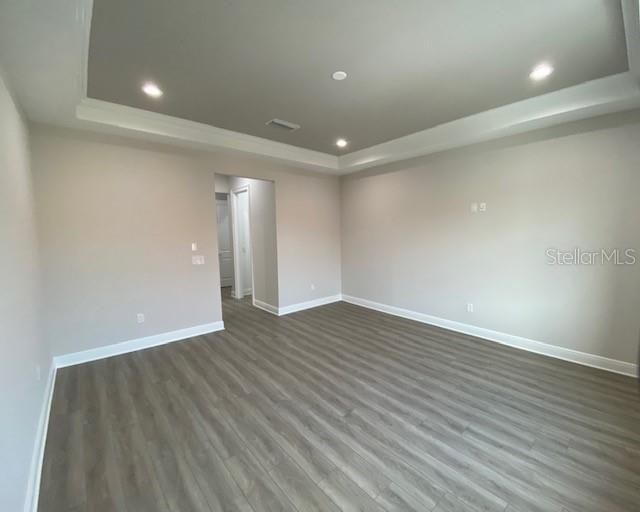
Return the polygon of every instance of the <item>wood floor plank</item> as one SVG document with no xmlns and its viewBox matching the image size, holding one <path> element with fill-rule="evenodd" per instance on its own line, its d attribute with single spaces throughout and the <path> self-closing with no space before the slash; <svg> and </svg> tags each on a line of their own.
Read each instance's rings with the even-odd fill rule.
<svg viewBox="0 0 640 512">
<path fill-rule="evenodd" d="M 384 509 L 369 496 L 338 468 L 330 473 L 331 474 L 317 485 L 332 499 L 343 512 L 384 512 Z"/>
<path fill-rule="evenodd" d="M 640 403 L 637 384 L 632 379 L 525 352 L 340 302 L 278 318 L 251 306 L 249 299 L 233 300 L 225 292 L 223 308 L 226 331 L 58 371 L 42 473 L 39 512 L 258 512 L 275 511 L 484 512 L 628 512 L 640 509 Z"/>
<path fill-rule="evenodd" d="M 304 471 L 292 461 L 289 457 L 285 456 L 280 462 L 271 468 L 270 475 L 276 483 L 285 493 L 298 510 L 308 512 L 338 512 L 339 510 L 336 505 L 318 485 L 310 479 Z"/>
<path fill-rule="evenodd" d="M 145 411 L 139 415 L 140 426 L 146 440 L 146 448 L 151 460 L 160 485 L 170 510 L 176 512 L 183 510 L 191 510 L 199 512 L 212 512 L 204 496 L 194 477 L 191 469 L 183 453 L 183 446 L 184 440 L 181 435 L 186 432 L 171 421 L 180 415 L 173 409 L 174 405 L 167 399 L 166 392 L 161 386 L 161 378 L 157 378 L 155 383 L 143 381 L 143 388 L 142 393 L 136 405 Z M 155 368 L 145 369 L 140 364 L 139 371 L 143 373 L 148 372 L 150 377 L 157 375 Z M 135 355 L 141 358 L 145 357 L 139 353 Z"/>
<path fill-rule="evenodd" d="M 247 498 L 255 512 L 266 512 L 270 511 L 285 512 L 296 512 L 296 508 L 274 481 L 265 468 L 264 469 L 250 451 L 247 450 L 228 459 L 225 463 L 239 486 Z"/>
</svg>

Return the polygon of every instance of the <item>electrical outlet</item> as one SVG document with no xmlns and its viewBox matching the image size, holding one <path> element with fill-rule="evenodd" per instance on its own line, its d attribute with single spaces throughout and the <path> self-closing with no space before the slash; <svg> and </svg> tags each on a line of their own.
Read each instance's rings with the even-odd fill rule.
<svg viewBox="0 0 640 512">
<path fill-rule="evenodd" d="M 145 315 L 142 313 L 138 313 L 137 316 L 137 322 L 140 323 L 144 323 L 145 321 Z"/>
<path fill-rule="evenodd" d="M 474 311 L 474 305 L 471 303 L 467 303 L 467 312 L 469 313 L 473 313 Z"/>
</svg>

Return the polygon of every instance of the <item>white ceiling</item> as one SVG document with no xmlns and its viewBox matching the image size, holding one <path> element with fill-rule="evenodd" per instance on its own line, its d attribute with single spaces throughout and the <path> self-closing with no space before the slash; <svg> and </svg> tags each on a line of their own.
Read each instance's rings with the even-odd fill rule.
<svg viewBox="0 0 640 512">
<path fill-rule="evenodd" d="M 211 126 L 209 119 L 199 118 L 200 122 L 175 117 L 186 116 L 179 111 L 166 113 L 150 112 L 136 107 L 149 108 L 148 103 L 134 103 L 130 98 L 139 98 L 133 62 L 141 58 L 149 59 L 139 69 L 160 68 L 153 53 L 138 53 L 132 34 L 116 10 L 118 22 L 111 41 L 126 42 L 118 51 L 108 49 L 110 39 L 102 34 L 101 52 L 95 78 L 89 77 L 90 83 L 108 68 L 117 74 L 112 65 L 123 65 L 113 85 L 94 93 L 91 85 L 88 91 L 95 95 L 122 94 L 121 103 L 87 98 L 87 71 L 91 2 L 87 0 L 60 0 L 51 3 L 35 0 L 5 1 L 0 5 L 0 64 L 27 116 L 33 121 L 115 133 L 193 147 L 241 151 L 289 162 L 324 172 L 341 174 L 388 162 L 591 116 L 640 106 L 640 88 L 637 82 L 639 38 L 637 0 L 623 0 L 624 32 L 620 29 L 619 11 L 609 6 L 618 3 L 613 0 L 555 0 L 556 12 L 549 14 L 547 2 L 457 2 L 456 6 L 472 16 L 458 22 L 457 27 L 471 27 L 470 21 L 490 26 L 474 32 L 490 40 L 477 45 L 483 52 L 478 53 L 472 41 L 454 45 L 449 59 L 439 59 L 455 67 L 462 62 L 467 70 L 436 78 L 412 70 L 411 57 L 390 66 L 392 72 L 360 82 L 357 74 L 377 73 L 375 63 L 359 63 L 351 57 L 350 78 L 342 84 L 351 84 L 351 100 L 341 106 L 342 111 L 358 103 L 358 88 L 363 88 L 363 108 L 355 109 L 350 123 L 327 124 L 320 111 L 328 109 L 326 99 L 320 97 L 308 108 L 316 113 L 303 122 L 299 118 L 306 114 L 297 97 L 293 102 L 297 109 L 281 113 L 262 111 L 254 115 L 263 123 L 262 117 L 282 117 L 303 125 L 300 133 L 316 119 L 323 120 L 325 135 L 308 128 L 309 143 L 294 145 L 268 139 L 242 125 Z M 396 51 L 408 43 L 406 53 L 417 45 L 416 32 L 421 25 L 394 10 L 385 17 L 376 12 L 378 24 L 387 19 L 389 26 L 402 27 L 400 40 L 391 45 Z M 413 109 L 402 106 L 396 119 L 384 126 L 385 115 L 370 102 L 380 97 L 388 102 L 396 86 L 421 104 Z M 551 81 L 535 86 L 525 78 L 537 53 L 555 61 L 557 70 Z M 426 78 L 435 90 L 449 87 L 451 96 L 461 98 L 460 105 L 430 105 L 431 94 L 424 94 L 420 102 L 420 82 Z M 324 148 L 318 141 L 333 141 L 333 131 L 352 140 L 354 152 L 338 157 L 326 150 L 317 151 L 307 147 Z M 534 28 L 544 22 L 557 33 L 555 38 L 545 37 L 545 45 L 537 46 L 526 30 L 529 20 Z M 346 31 L 340 40 L 345 44 L 363 45 L 377 33 L 370 26 L 352 30 L 354 38 Z M 512 24 L 500 26 L 500 20 L 512 19 L 513 13 L 508 5 L 541 5 Z M 187 4 L 192 8 L 216 5 L 250 6 L 253 2 L 191 1 Z M 188 92 L 174 76 L 167 83 L 165 97 Z M 474 62 L 489 63 L 492 71 L 483 77 L 471 72 Z M 426 8 L 444 2 L 408 2 L 424 16 Z M 307 86 L 317 92 L 340 83 L 329 81 L 319 89 L 314 82 L 322 79 L 310 78 Z M 445 26 L 428 20 L 430 38 Z M 548 40 L 553 41 L 564 61 L 553 60 L 552 47 L 546 45 Z M 328 61 L 332 51 L 326 51 L 322 60 L 326 69 L 342 67 Z M 195 57 L 185 69 L 196 70 L 204 59 Z M 364 1 L 358 5 L 371 5 L 380 10 L 390 3 L 378 1 L 371 4 Z M 624 59 L 620 41 L 624 35 L 628 52 L 628 64 Z M 494 47 L 495 59 L 483 59 L 481 54 Z M 248 101 L 258 106 L 260 100 L 253 88 Z M 379 55 L 386 45 L 374 41 L 374 54 Z M 331 20 L 316 13 L 327 29 L 332 27 Z M 123 9 L 121 0 L 100 0 Z M 317 32 L 309 28 L 309 40 L 319 41 Z M 314 11 L 306 10 L 297 14 L 305 20 L 314 20 L 306 16 Z M 248 125 L 259 123 L 244 115 L 239 117 Z M 474 11 L 474 5 L 489 6 L 481 14 Z M 359 150 L 358 133 L 368 140 Z M 113 55 L 113 63 L 103 67 L 103 59 Z M 371 129 L 363 124 L 382 124 L 382 128 Z M 379 30 L 381 42 L 388 36 L 386 30 Z M 261 14 L 268 20 L 272 9 L 266 9 Z M 308 64 L 318 74 L 325 68 Z M 498 84 L 492 84 L 491 76 L 501 76 Z M 194 19 L 192 13 L 179 19 L 186 21 Z M 175 75 L 180 66 L 174 63 L 171 73 Z M 269 37 L 264 40 L 254 39 L 261 48 Z M 259 5 L 270 5 L 277 0 L 263 1 Z M 572 43 L 574 37 L 579 46 L 588 49 L 583 51 Z M 571 28 L 561 30 L 571 18 Z M 593 13 L 601 13 L 600 19 L 593 20 Z M 132 48 L 130 55 L 122 56 L 127 48 Z M 355 55 L 358 48 L 350 48 L 349 53 Z M 384 105 L 393 111 L 394 102 Z M 179 39 L 181 46 L 193 45 Z M 454 26 L 457 16 L 448 18 Z M 516 55 L 527 61 L 519 64 Z M 233 124 L 233 115 L 224 118 Z M 444 49 L 445 38 L 438 43 Z M 253 6 L 246 15 L 253 16 Z M 518 46 L 520 40 L 530 44 Z M 299 45 L 306 52 L 309 46 Z M 585 6 L 584 13 L 576 7 Z M 422 48 L 416 54 L 428 51 Z"/>
</svg>

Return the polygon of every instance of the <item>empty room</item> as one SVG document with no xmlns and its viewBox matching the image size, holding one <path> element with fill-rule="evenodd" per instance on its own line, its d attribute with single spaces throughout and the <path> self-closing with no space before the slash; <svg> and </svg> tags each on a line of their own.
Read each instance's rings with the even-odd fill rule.
<svg viewBox="0 0 640 512">
<path fill-rule="evenodd" d="M 0 511 L 15 512 L 640 512 L 640 2 L 636 0 L 233 0 L 0 0 Z"/>
</svg>

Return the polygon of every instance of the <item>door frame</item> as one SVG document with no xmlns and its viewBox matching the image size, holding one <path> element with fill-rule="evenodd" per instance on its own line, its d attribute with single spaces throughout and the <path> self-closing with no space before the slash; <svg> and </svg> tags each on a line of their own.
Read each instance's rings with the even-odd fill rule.
<svg viewBox="0 0 640 512">
<path fill-rule="evenodd" d="M 232 296 L 237 299 L 242 299 L 245 291 L 240 289 L 240 285 L 242 272 L 240 268 L 238 226 L 238 218 L 237 207 L 238 195 L 247 192 L 248 225 L 249 253 L 251 273 L 252 299 L 252 304 L 255 305 L 255 294 L 253 246 L 251 223 L 251 198 L 249 185 L 243 185 L 243 186 L 231 189 L 229 194 L 232 232 L 232 248 L 234 260 L 234 283 Z"/>
</svg>

